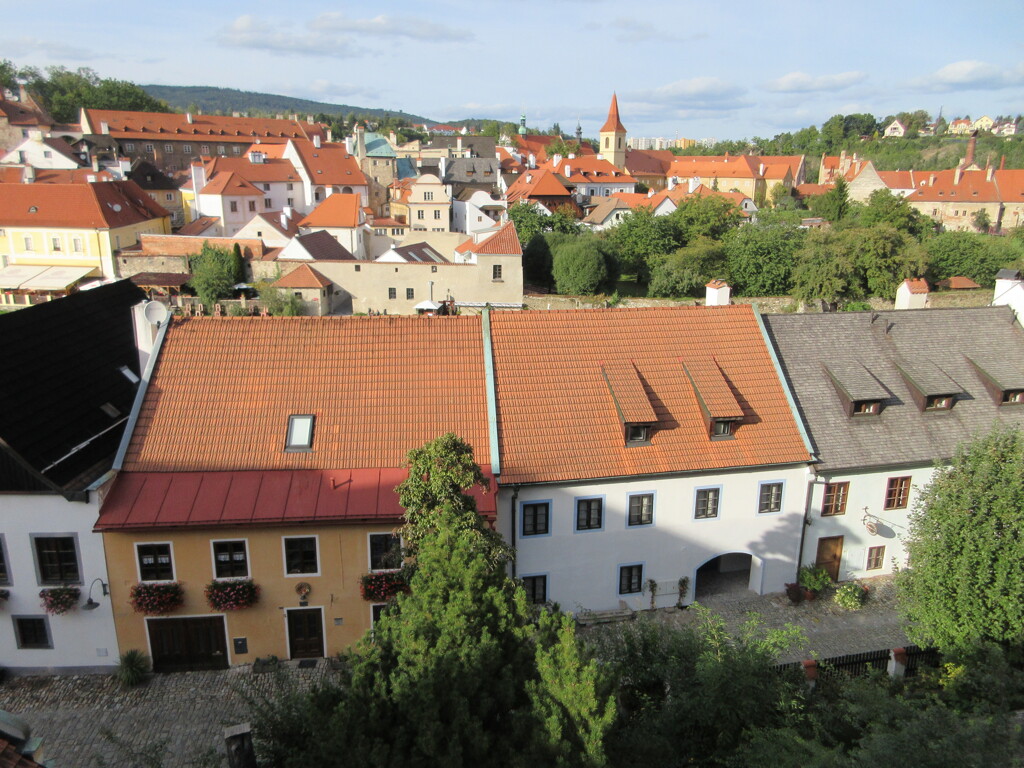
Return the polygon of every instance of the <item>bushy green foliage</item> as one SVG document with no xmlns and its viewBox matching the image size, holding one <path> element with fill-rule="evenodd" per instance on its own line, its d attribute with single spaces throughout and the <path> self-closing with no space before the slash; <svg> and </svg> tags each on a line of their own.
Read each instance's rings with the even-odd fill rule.
<svg viewBox="0 0 1024 768">
<path fill-rule="evenodd" d="M 539 232 L 533 236 L 523 250 L 523 260 L 524 280 L 530 284 L 550 288 L 554 286 L 554 280 L 552 272 L 553 262 L 553 252 L 558 246 L 571 240 L 573 236 L 568 234 L 548 231 L 549 232 Z"/>
<path fill-rule="evenodd" d="M 924 217 L 918 210 L 910 206 L 908 199 L 904 196 L 893 194 L 888 188 L 872 191 L 865 205 L 857 205 L 854 210 L 857 226 L 864 227 L 871 227 L 882 224 L 889 225 L 897 230 L 919 239 L 933 226 L 932 222 Z"/>
<path fill-rule="evenodd" d="M 823 218 L 827 221 L 836 224 L 843 220 L 850 208 L 850 203 L 847 183 L 843 177 L 838 176 L 832 188 L 823 194 L 812 196 L 807 201 L 807 205 L 814 216 Z"/>
<path fill-rule="evenodd" d="M 618 277 L 618 264 L 612 251 L 605 240 L 592 235 L 575 237 L 557 245 L 553 250 L 553 263 L 552 270 L 556 288 L 559 294 L 590 295 L 603 292 L 611 292 Z"/>
<path fill-rule="evenodd" d="M 743 221 L 742 213 L 732 201 L 723 197 L 708 195 L 686 198 L 679 203 L 678 208 L 668 216 L 669 226 L 673 228 L 675 241 L 681 246 L 689 244 L 702 237 L 720 241 L 727 232 Z"/>
<path fill-rule="evenodd" d="M 258 293 L 260 301 L 271 316 L 299 316 L 304 314 L 304 307 L 301 298 L 295 296 L 293 292 L 276 288 L 271 281 L 264 280 L 256 283 L 255 287 Z"/>
<path fill-rule="evenodd" d="M 649 207 L 641 206 L 624 215 L 622 219 L 609 233 L 609 239 L 617 253 L 622 273 L 636 275 L 637 282 L 646 283 L 649 278 L 651 260 L 672 252 L 682 244 L 678 239 L 678 228 L 672 224 L 669 217 L 655 215 Z"/>
<path fill-rule="evenodd" d="M 652 259 L 652 266 L 649 295 L 653 297 L 669 297 L 678 298 L 701 295 L 707 282 L 714 277 L 725 277 L 726 263 L 726 252 L 720 242 L 702 237 L 695 240 L 689 245 L 670 254 Z"/>
<path fill-rule="evenodd" d="M 798 582 L 801 587 L 815 592 L 819 592 L 832 585 L 832 580 L 828 572 L 823 568 L 816 566 L 801 566 L 798 572 Z"/>
<path fill-rule="evenodd" d="M 151 670 L 151 662 L 149 657 L 142 651 L 135 649 L 131 649 L 121 654 L 114 672 L 115 679 L 125 688 L 137 686 L 144 680 L 146 675 Z"/>
<path fill-rule="evenodd" d="M 1024 603 L 1018 598 L 1024 591 L 1024 514 L 1024 436 L 1019 429 L 1000 428 L 960 448 L 950 467 L 938 470 L 932 482 L 924 488 L 911 516 L 907 547 L 910 568 L 900 573 L 897 584 L 901 611 L 907 620 L 907 634 L 920 645 L 933 644 L 945 649 L 967 646 L 980 640 L 1020 644 L 1024 639 Z"/>
<path fill-rule="evenodd" d="M 726 235 L 724 242 L 728 273 L 736 291 L 749 296 L 764 296 L 787 295 L 791 289 L 791 275 L 795 259 L 795 254 L 803 242 L 806 232 L 791 224 L 759 224 L 737 227 Z"/>
<path fill-rule="evenodd" d="M 841 607 L 847 610 L 857 610 L 861 608 L 866 598 L 866 593 L 864 589 L 861 585 L 854 583 L 847 583 L 838 587 L 833 597 L 834 602 Z"/>
<path fill-rule="evenodd" d="M 209 241 L 204 241 L 201 252 L 189 258 L 189 266 L 192 273 L 191 284 L 208 312 L 212 311 L 214 305 L 218 299 L 230 297 L 234 286 L 238 281 L 238 274 L 240 266 L 240 252 L 237 257 L 230 249 L 210 245 Z"/>
<path fill-rule="evenodd" d="M 1014 238 L 1005 238 L 967 232 L 953 231 L 939 234 L 925 242 L 924 246 L 929 256 L 929 274 L 935 281 L 959 275 L 968 277 L 984 287 L 993 287 L 997 271 L 1016 262 L 1024 256 L 1024 242 Z"/>
</svg>

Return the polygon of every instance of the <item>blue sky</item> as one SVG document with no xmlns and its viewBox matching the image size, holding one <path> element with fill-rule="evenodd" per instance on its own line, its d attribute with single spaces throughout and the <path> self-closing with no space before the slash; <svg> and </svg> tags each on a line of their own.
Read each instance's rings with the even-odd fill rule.
<svg viewBox="0 0 1024 768">
<path fill-rule="evenodd" d="M 618 93 L 621 115 L 630 135 L 734 138 L 768 136 L 822 122 L 835 113 L 870 112 L 880 118 L 902 110 L 924 109 L 933 114 L 981 116 L 1024 112 L 1024 3 L 1015 0 L 962 2 L 893 0 L 852 3 L 788 1 L 754 4 L 657 0 L 632 4 L 609 0 L 440 0 L 324 3 L 255 1 L 243 5 L 183 0 L 161 6 L 113 1 L 97 7 L 59 0 L 34 4 L 0 0 L 0 56 L 22 65 L 90 66 L 102 75 L 147 83 L 223 86 L 417 113 L 439 121 L 478 116 L 515 121 L 523 110 L 531 126 L 547 127 L 556 121 L 569 132 L 580 119 L 586 136 L 596 136 L 613 91 Z"/>
</svg>

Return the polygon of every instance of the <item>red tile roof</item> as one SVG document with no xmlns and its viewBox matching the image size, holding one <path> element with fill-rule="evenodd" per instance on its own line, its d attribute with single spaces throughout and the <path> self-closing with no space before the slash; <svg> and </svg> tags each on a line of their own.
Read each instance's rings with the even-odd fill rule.
<svg viewBox="0 0 1024 768">
<path fill-rule="evenodd" d="M 986 179 L 987 170 L 966 170 L 960 172 L 962 178 L 956 180 L 957 170 L 942 170 L 925 174 L 925 185 L 919 184 L 915 191 L 906 196 L 909 202 L 934 202 L 979 203 L 1000 201 L 1001 197 L 994 178 L 990 180 Z"/>
<path fill-rule="evenodd" d="M 522 251 L 518 236 L 513 222 L 509 221 L 496 232 L 479 242 L 475 242 L 471 239 L 463 243 L 456 248 L 457 252 L 462 253 L 471 252 L 480 255 L 513 255 L 518 256 L 522 255 Z"/>
<path fill-rule="evenodd" d="M 936 284 L 940 287 L 953 290 L 978 289 L 981 286 L 969 278 L 962 276 L 954 276 L 944 280 L 941 280 Z"/>
<path fill-rule="evenodd" d="M 109 135 L 119 139 L 159 140 L 166 139 L 182 141 L 194 139 L 228 143 L 251 142 L 258 137 L 263 142 L 293 139 L 311 139 L 318 134 L 322 140 L 327 137 L 321 124 L 312 124 L 298 120 L 218 116 L 193 114 L 191 124 L 186 114 L 137 112 L 114 110 L 84 109 L 90 133 L 103 134 L 102 124 L 106 122 Z"/>
<path fill-rule="evenodd" d="M 617 95 L 613 93 L 612 99 L 610 105 L 608 116 L 606 121 L 599 131 L 603 132 L 627 132 L 619 117 L 619 111 L 617 101 Z"/>
<path fill-rule="evenodd" d="M 401 519 L 403 512 L 394 488 L 408 476 L 402 468 L 381 469 L 270 471 L 185 472 L 122 472 L 105 500 L 95 528 L 100 531 L 182 527 L 266 525 L 305 523 L 353 523 Z M 477 487 L 471 490 L 480 513 L 492 520 L 496 517 L 496 489 L 490 472 L 485 472 L 489 485 L 488 493 Z"/>
<path fill-rule="evenodd" d="M 268 318 L 201 318 L 176 321 L 170 327 L 124 463 L 124 470 L 135 472 L 379 469 L 403 467 L 406 452 L 447 432 L 454 432 L 474 446 L 477 464 L 491 464 L 480 316 L 449 317 L 390 316 L 386 317 Z M 284 452 L 288 417 L 293 414 L 315 414 L 313 451 L 305 453 Z"/>
<path fill-rule="evenodd" d="M 310 140 L 297 140 L 292 142 L 298 152 L 314 186 L 367 186 L 367 181 L 356 158 L 348 153 L 345 145 L 334 143 L 322 143 L 318 149 Z"/>
<path fill-rule="evenodd" d="M 230 172 L 218 173 L 218 174 L 200 190 L 199 194 L 204 195 L 239 196 L 263 196 L 264 192 L 236 173 Z"/>
<path fill-rule="evenodd" d="M 555 175 L 552 171 L 544 169 L 534 169 L 522 173 L 509 188 L 507 192 L 507 198 L 510 204 L 522 199 L 545 197 L 561 197 L 570 200 L 570 192 Z"/>
<path fill-rule="evenodd" d="M 929 287 L 927 281 L 922 278 L 906 278 L 904 284 L 908 287 L 910 294 L 929 294 Z"/>
<path fill-rule="evenodd" d="M 55 184 L 62 184 L 77 183 L 81 184 L 102 181 L 113 181 L 114 177 L 106 170 L 97 172 L 89 168 L 80 168 L 78 169 L 34 169 L 34 183 Z M 0 167 L 0 183 L 24 183 L 24 165 L 9 165 Z"/>
<path fill-rule="evenodd" d="M 591 182 L 608 182 L 628 184 L 635 184 L 635 179 L 621 171 L 608 160 L 594 156 L 570 158 L 563 157 L 557 165 L 553 158 L 541 165 L 540 169 L 548 170 L 560 175 L 572 184 L 581 185 Z"/>
<path fill-rule="evenodd" d="M 278 288 L 293 288 L 298 289 L 323 288 L 331 286 L 332 282 L 307 264 L 303 264 L 277 280 L 273 285 Z"/>
<path fill-rule="evenodd" d="M 762 177 L 757 159 L 746 155 L 726 155 L 722 156 L 685 156 L 677 157 L 672 161 L 667 175 L 685 178 L 697 176 L 711 178 L 729 178 L 756 179 Z"/>
<path fill-rule="evenodd" d="M 300 182 L 301 178 L 290 160 L 268 157 L 262 162 L 257 163 L 251 162 L 248 157 L 216 157 L 209 160 L 205 166 L 208 179 L 213 179 L 216 175 L 228 172 L 232 172 L 244 179 L 255 184 L 270 182 Z"/>
<path fill-rule="evenodd" d="M 665 176 L 671 165 L 672 161 L 676 156 L 670 150 L 643 150 L 627 148 L 625 165 L 627 170 L 630 174 L 653 176 Z"/>
<path fill-rule="evenodd" d="M 170 214 L 132 181 L 112 181 L 83 184 L 0 184 L 0 225 L 34 227 L 52 227 L 98 229 L 118 228 L 168 216 Z"/>
<path fill-rule="evenodd" d="M 209 217 L 203 216 L 185 225 L 177 231 L 177 234 L 185 236 L 196 236 L 201 235 L 212 228 L 219 223 L 219 217 Z"/>
<path fill-rule="evenodd" d="M 502 453 L 502 483 L 548 482 L 695 471 L 802 462 L 809 457 L 751 306 L 734 306 L 498 313 L 491 316 Z M 634 365 L 658 419 L 649 446 L 626 447 L 621 423 L 601 370 L 601 365 Z M 716 365 L 745 416 L 733 439 L 712 441 L 694 388 L 684 370 L 702 363 Z M 530 360 L 530 376 L 523 376 L 523 360 Z"/>
<path fill-rule="evenodd" d="M 360 223 L 361 197 L 357 194 L 336 193 L 330 195 L 297 224 L 301 227 L 357 228 Z"/>
</svg>

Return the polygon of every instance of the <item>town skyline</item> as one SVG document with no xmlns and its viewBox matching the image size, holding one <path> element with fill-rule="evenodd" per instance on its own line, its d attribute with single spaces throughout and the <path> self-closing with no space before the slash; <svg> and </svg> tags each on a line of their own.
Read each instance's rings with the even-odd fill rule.
<svg viewBox="0 0 1024 768">
<path fill-rule="evenodd" d="M 438 121 L 478 118 L 516 122 L 525 113 L 528 125 L 546 129 L 556 122 L 569 134 L 579 120 L 586 136 L 596 136 L 615 91 L 629 135 L 728 139 L 765 137 L 822 123 L 832 115 L 868 112 L 878 117 L 922 108 L 934 116 L 1018 114 L 1024 93 L 1024 45 L 1011 36 L 1024 11 L 985 1 L 972 7 L 977 18 L 1003 19 L 1001 24 L 964 24 L 947 2 L 931 6 L 926 17 L 919 9 L 868 2 L 853 19 L 837 9 L 795 1 L 773 9 L 769 18 L 735 20 L 725 9 L 653 2 L 639 18 L 604 0 L 586 4 L 570 0 L 551 5 L 527 0 L 515 18 L 501 4 L 446 0 L 427 7 L 395 1 L 384 14 L 366 2 L 350 2 L 341 11 L 299 1 L 285 11 L 263 2 L 243 13 L 223 4 L 198 4 L 188 0 L 176 6 L 179 21 L 195 20 L 194 28 L 155 15 L 145 20 L 118 2 L 101 18 L 60 11 L 63 2 L 43 9 L 5 3 L 14 22 L 0 36 L 0 50 L 20 66 L 92 67 L 101 75 L 147 84 L 216 86 L 414 113 Z M 420 77 L 423 72 L 441 73 L 434 85 Z"/>
</svg>

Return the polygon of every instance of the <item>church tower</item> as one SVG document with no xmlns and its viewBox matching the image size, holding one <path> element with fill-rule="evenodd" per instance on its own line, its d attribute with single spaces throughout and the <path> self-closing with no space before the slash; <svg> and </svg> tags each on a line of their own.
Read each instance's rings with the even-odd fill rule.
<svg viewBox="0 0 1024 768">
<path fill-rule="evenodd" d="M 600 140 L 599 153 L 621 171 L 625 169 L 626 145 L 626 129 L 620 121 L 617 100 L 617 96 L 613 93 L 607 120 L 600 130 Z"/>
</svg>

